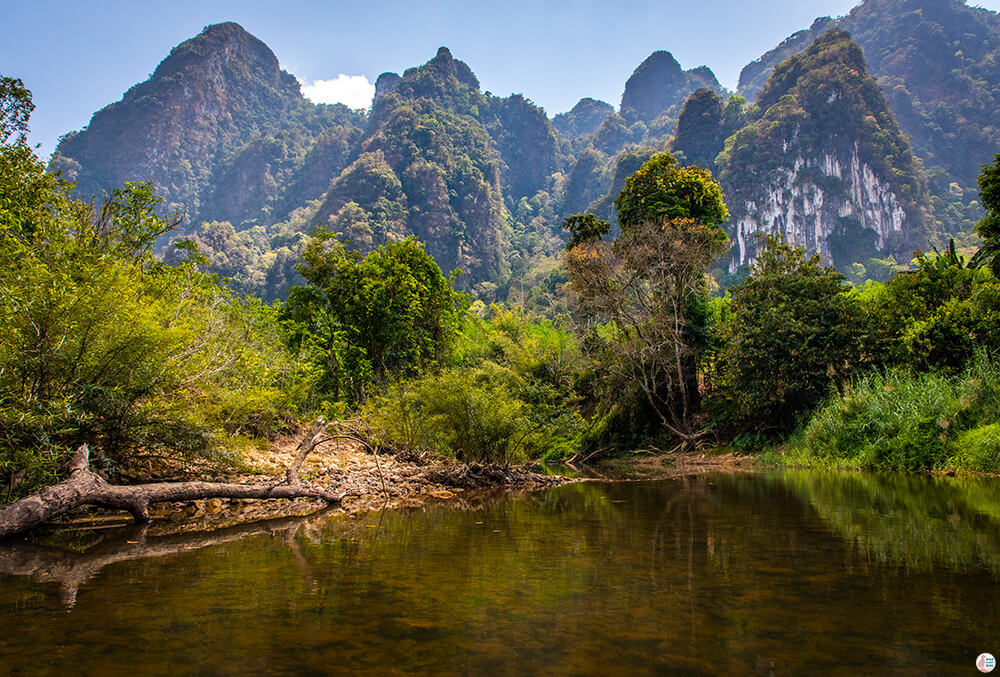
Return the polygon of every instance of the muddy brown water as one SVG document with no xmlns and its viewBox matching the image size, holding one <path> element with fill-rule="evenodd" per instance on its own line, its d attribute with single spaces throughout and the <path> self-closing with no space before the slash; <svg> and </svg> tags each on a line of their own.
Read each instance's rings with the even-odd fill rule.
<svg viewBox="0 0 1000 677">
<path fill-rule="evenodd" d="M 47 543 L 6 543 L 0 550 L 0 675 L 96 675 L 557 674 L 627 675 L 644 674 L 975 674 L 975 657 L 983 651 L 1000 655 L 1000 485 L 996 480 L 801 472 L 713 474 L 633 482 L 571 484 L 528 494 L 461 497 L 416 509 L 283 520 L 207 534 L 148 537 L 130 529 L 49 538 Z"/>
</svg>

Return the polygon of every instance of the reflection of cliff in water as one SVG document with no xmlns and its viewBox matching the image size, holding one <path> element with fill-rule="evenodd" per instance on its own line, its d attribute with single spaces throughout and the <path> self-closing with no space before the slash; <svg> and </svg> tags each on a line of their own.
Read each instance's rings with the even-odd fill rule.
<svg viewBox="0 0 1000 677">
<path fill-rule="evenodd" d="M 903 566 L 915 570 L 931 570 L 944 567 L 962 570 L 972 566 L 983 566 L 996 575 L 1000 570 L 1000 495 L 996 478 L 927 477 L 915 475 L 790 471 L 772 479 L 791 490 L 808 505 L 846 541 L 866 556 L 881 563 Z"/>
</svg>

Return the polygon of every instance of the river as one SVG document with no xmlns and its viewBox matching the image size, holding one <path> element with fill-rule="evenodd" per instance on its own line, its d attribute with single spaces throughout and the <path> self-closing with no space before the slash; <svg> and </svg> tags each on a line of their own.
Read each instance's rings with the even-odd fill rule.
<svg viewBox="0 0 1000 677">
<path fill-rule="evenodd" d="M 319 675 L 346 673 L 481 674 L 973 674 L 980 652 L 1000 653 L 1000 495 L 997 480 L 791 471 L 767 473 L 723 473 L 630 482 L 585 482 L 524 494 L 461 495 L 416 509 L 376 512 L 353 518 L 337 512 L 203 534 L 151 537 L 131 528 L 58 537 L 55 543 L 0 546 L 0 674 Z"/>
</svg>

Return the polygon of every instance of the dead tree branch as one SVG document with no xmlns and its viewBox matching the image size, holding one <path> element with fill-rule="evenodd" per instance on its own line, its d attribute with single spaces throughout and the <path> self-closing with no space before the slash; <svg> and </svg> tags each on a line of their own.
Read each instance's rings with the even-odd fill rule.
<svg viewBox="0 0 1000 677">
<path fill-rule="evenodd" d="M 257 485 L 203 482 L 153 483 L 130 486 L 112 485 L 89 469 L 89 448 L 85 443 L 77 449 L 70 461 L 70 476 L 65 480 L 0 509 L 0 537 L 21 533 L 83 505 L 90 505 L 125 510 L 131 513 L 137 522 L 150 522 L 149 505 L 157 503 L 213 498 L 276 499 L 314 498 L 323 500 L 330 504 L 338 504 L 344 499 L 344 494 L 334 492 L 324 487 L 302 484 L 297 473 L 307 455 L 326 437 L 326 423 L 322 418 L 314 422 L 299 448 L 296 457 L 287 469 L 285 482 L 268 485 Z"/>
</svg>

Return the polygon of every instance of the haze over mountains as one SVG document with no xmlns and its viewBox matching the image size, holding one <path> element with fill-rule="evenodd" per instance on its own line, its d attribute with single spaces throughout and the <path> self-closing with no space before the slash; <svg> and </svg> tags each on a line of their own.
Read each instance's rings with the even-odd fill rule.
<svg viewBox="0 0 1000 677">
<path fill-rule="evenodd" d="M 90 196 L 129 180 L 153 180 L 170 207 L 187 210 L 186 231 L 236 287 L 274 299 L 294 279 L 293 264 L 306 232 L 316 224 L 328 225 L 361 251 L 411 235 L 420 238 L 445 270 L 462 268 L 461 285 L 488 298 L 507 298 L 516 288 L 543 297 L 558 288 L 562 218 L 585 209 L 613 219 L 612 201 L 628 175 L 655 153 L 670 150 L 684 161 L 709 166 L 721 180 L 732 215 L 728 228 L 734 247 L 716 275 L 725 282 L 754 258 L 758 233 L 777 233 L 823 256 L 857 278 L 880 275 L 919 248 L 956 236 L 961 244 L 974 244 L 970 227 L 980 215 L 974 184 L 980 167 L 1000 150 L 1000 17 L 954 0 L 866 0 L 842 20 L 820 19 L 744 68 L 737 97 L 725 92 L 707 66 L 684 69 L 666 50 L 652 53 L 627 80 L 619 107 L 587 98 L 552 119 L 523 95 L 499 98 L 481 90 L 473 69 L 443 48 L 424 65 L 379 77 L 370 114 L 308 101 L 268 47 L 234 23 L 216 24 L 175 48 L 148 79 L 96 114 L 87 128 L 63 138 L 50 163 Z"/>
</svg>

